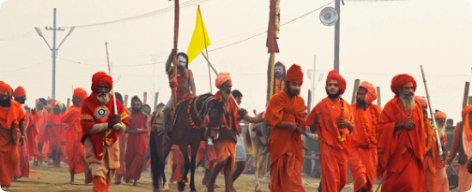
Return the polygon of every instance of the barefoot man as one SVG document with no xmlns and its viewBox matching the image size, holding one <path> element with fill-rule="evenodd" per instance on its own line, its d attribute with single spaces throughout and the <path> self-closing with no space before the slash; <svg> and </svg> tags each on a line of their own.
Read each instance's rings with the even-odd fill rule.
<svg viewBox="0 0 472 192">
<path fill-rule="evenodd" d="M 12 99 L 12 90 L 10 86 L 2 81 L 0 81 L 0 185 L 6 187 L 10 186 L 12 180 L 19 160 L 19 156 L 18 151 L 16 144 L 17 130 L 19 127 L 21 134 L 20 141 L 20 145 L 23 145 L 24 141 L 24 133 L 23 120 L 25 116 L 24 112 L 20 104 Z"/>
<path fill-rule="evenodd" d="M 441 144 L 444 155 L 446 157 L 442 162 L 439 156 L 439 151 L 435 157 L 436 174 L 434 178 L 434 184 L 435 188 L 434 192 L 448 192 L 449 190 L 449 183 L 448 178 L 445 167 L 447 159 L 447 143 L 446 124 L 447 114 L 441 111 L 434 112 L 434 116 L 437 124 L 437 127 Z M 433 136 L 434 140 L 436 138 L 434 134 Z M 437 144 L 435 150 L 437 150 Z"/>
<path fill-rule="evenodd" d="M 382 110 L 379 106 L 372 103 L 377 97 L 376 91 L 373 85 L 369 82 L 363 81 L 360 86 L 357 92 L 356 103 L 351 105 L 351 109 L 353 113 L 355 125 L 356 129 L 353 130 L 352 137 L 352 147 L 349 154 L 349 165 L 353 176 L 354 190 L 356 192 L 373 191 L 373 188 L 375 180 L 375 176 L 377 165 L 377 142 L 376 138 L 377 128 L 377 124 Z"/>
<path fill-rule="evenodd" d="M 305 191 L 303 186 L 301 177 L 303 161 L 303 147 L 301 134 L 306 132 L 305 126 L 306 108 L 303 98 L 299 95 L 303 80 L 303 73 L 299 65 L 293 64 L 287 72 L 287 77 L 285 83 L 286 90 L 272 96 L 270 100 L 265 114 L 266 124 L 272 126 L 272 132 L 269 139 L 268 145 L 271 163 L 270 168 L 270 188 L 271 192 L 277 192 L 292 191 L 303 192 Z"/>
<path fill-rule="evenodd" d="M 127 115 L 124 108 L 120 102 L 116 99 L 117 115 L 114 111 L 114 103 L 115 97 L 110 93 L 113 86 L 113 82 L 112 77 L 103 72 L 96 72 L 92 78 L 92 93 L 82 102 L 81 123 L 83 129 L 81 140 L 84 146 L 86 160 L 89 165 L 91 174 L 93 179 L 93 191 L 107 192 L 116 169 L 120 167 L 119 156 L 119 150 L 118 133 L 125 131 L 127 125 L 129 125 L 127 118 L 126 120 Z"/>
<path fill-rule="evenodd" d="M 471 156 L 472 158 L 472 127 L 470 122 L 472 122 L 472 105 L 469 105 L 462 109 L 462 122 L 459 122 L 456 126 L 454 134 L 453 141 L 447 162 L 450 165 L 458 152 L 460 157 L 458 157 L 459 163 L 459 191 L 469 191 L 472 186 L 472 172 L 468 171 L 468 166 L 471 167 L 472 165 Z"/>
<path fill-rule="evenodd" d="M 23 136 L 24 144 L 20 146 L 19 139 L 21 137 L 21 133 L 19 129 L 17 132 L 17 144 L 19 155 L 19 159 L 17 169 L 16 171 L 14 180 L 21 177 L 29 177 L 29 173 L 30 169 L 29 160 L 28 147 L 27 149 L 28 144 L 24 134 Z M 21 85 L 14 90 L 13 95 L 14 100 L 18 102 L 19 104 L 24 105 L 27 98 L 26 95 L 24 88 Z M 30 122 L 29 120 L 29 116 L 26 114 L 26 110 L 25 110 L 22 105 L 22 109 L 26 115 L 24 119 L 23 124 L 24 128 L 28 127 Z"/>
<path fill-rule="evenodd" d="M 142 110 L 143 105 L 140 99 L 135 95 L 131 100 L 132 108 L 132 112 L 129 119 L 130 125 L 126 132 L 128 133 L 127 148 L 125 156 L 126 172 L 126 180 L 134 180 L 133 186 L 137 186 L 137 181 L 140 179 L 143 168 L 144 159 L 146 154 L 146 136 L 148 132 L 148 116 L 146 116 Z"/>
<path fill-rule="evenodd" d="M 87 93 L 84 89 L 80 88 L 76 88 L 73 93 L 72 101 L 73 105 L 69 107 L 67 111 L 63 114 L 61 119 L 64 123 L 68 125 L 65 135 L 66 141 L 66 153 L 68 158 L 69 170 L 71 178 L 70 184 L 74 184 L 74 174 L 85 173 L 85 183 L 91 182 L 91 178 L 88 178 L 88 165 L 85 160 L 83 144 L 80 141 L 82 134 L 82 127 L 80 122 L 82 102 L 88 97 Z"/>
<path fill-rule="evenodd" d="M 232 85 L 232 81 L 229 73 L 221 72 L 216 79 L 216 86 L 219 90 L 214 96 L 215 98 L 224 102 L 225 108 L 223 124 L 218 130 L 218 136 L 212 140 L 217 154 L 216 164 L 211 175 L 210 182 L 206 185 L 209 192 L 214 192 L 214 186 L 218 173 L 222 171 L 225 177 L 225 183 L 226 191 L 228 192 L 232 191 L 233 187 L 232 171 L 233 171 L 235 161 L 237 137 L 240 133 L 239 125 L 239 121 L 243 119 L 248 122 L 255 123 L 263 122 L 265 120 L 261 118 L 254 118 L 247 115 L 247 111 L 243 109 L 238 109 L 238 108 L 231 94 Z"/>
<path fill-rule="evenodd" d="M 414 78 L 407 74 L 401 74 L 394 77 L 391 82 L 391 89 L 395 96 L 385 106 L 381 114 L 378 124 L 378 143 L 377 147 L 379 160 L 377 170 L 377 176 L 380 180 L 386 172 L 386 177 L 384 180 L 381 191 L 404 191 L 419 192 L 423 190 L 424 176 L 424 166 L 423 164 L 425 152 L 425 131 L 423 115 L 421 104 L 415 101 L 414 96 L 417 84 Z"/>
</svg>

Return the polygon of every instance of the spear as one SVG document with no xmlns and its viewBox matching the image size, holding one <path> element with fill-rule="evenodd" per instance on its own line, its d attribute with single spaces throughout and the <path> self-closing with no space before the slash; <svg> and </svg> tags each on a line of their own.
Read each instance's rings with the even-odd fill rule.
<svg viewBox="0 0 472 192">
<path fill-rule="evenodd" d="M 106 52 L 108 67 L 109 74 L 111 77 L 111 65 L 109 60 L 108 47 L 108 42 L 105 43 L 106 48 Z M 114 109 L 114 113 L 115 115 L 119 114 L 117 112 L 117 107 L 114 91 L 114 89 L 112 89 L 113 101 Z"/>
<path fill-rule="evenodd" d="M 427 86 L 427 84 L 425 76 L 422 65 L 420 65 L 421 70 L 424 84 L 425 86 L 425 90 L 428 102 L 429 109 L 431 116 L 432 121 L 431 126 L 431 128 L 435 131 L 436 135 L 436 141 L 438 148 L 441 159 L 444 160 L 443 157 L 443 152 L 440 141 L 438 132 L 435 126 L 435 122 L 436 122 L 435 118 L 433 114 L 431 102 L 430 97 Z"/>
</svg>

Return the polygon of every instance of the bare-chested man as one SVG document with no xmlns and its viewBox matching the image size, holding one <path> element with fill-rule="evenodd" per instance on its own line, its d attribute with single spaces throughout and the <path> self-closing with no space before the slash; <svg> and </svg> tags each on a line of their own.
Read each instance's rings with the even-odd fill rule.
<svg viewBox="0 0 472 192">
<path fill-rule="evenodd" d="M 170 81 L 173 74 L 173 67 L 170 65 L 176 53 L 177 55 L 177 75 L 178 73 L 177 82 L 177 92 L 175 96 L 177 103 L 181 101 L 196 95 L 196 89 L 195 85 L 192 71 L 188 67 L 188 56 L 184 53 L 181 52 L 177 54 L 175 49 L 173 50 L 170 55 L 166 63 L 166 72 L 168 75 Z M 169 130 L 168 124 L 169 122 L 169 115 L 172 110 L 174 106 L 174 101 L 172 97 L 165 107 L 163 121 L 164 127 L 167 127 L 166 130 Z"/>
</svg>

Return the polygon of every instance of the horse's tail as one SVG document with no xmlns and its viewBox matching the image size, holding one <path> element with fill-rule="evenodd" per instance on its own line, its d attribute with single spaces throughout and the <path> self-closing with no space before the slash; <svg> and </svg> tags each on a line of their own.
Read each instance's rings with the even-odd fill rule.
<svg viewBox="0 0 472 192">
<path fill-rule="evenodd" d="M 246 148 L 246 152 L 250 154 L 254 153 L 253 152 L 253 148 L 251 134 L 250 132 L 252 131 L 253 125 L 251 122 L 248 126 L 248 128 L 246 132 L 245 130 L 244 140 Z"/>
</svg>

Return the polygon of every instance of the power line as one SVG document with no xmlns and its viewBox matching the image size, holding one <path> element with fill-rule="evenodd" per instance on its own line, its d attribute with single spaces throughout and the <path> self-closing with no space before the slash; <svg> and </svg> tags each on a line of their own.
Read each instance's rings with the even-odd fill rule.
<svg viewBox="0 0 472 192">
<path fill-rule="evenodd" d="M 164 61 L 157 61 L 159 62 L 147 63 L 138 64 L 120 65 L 112 65 L 112 67 L 132 67 L 147 66 L 161 64 L 166 62 Z M 79 61 L 74 61 L 69 59 L 59 58 L 58 59 L 69 62 L 82 65 L 93 66 L 106 67 L 106 65 L 104 64 L 95 64 L 87 63 Z"/>
<path fill-rule="evenodd" d="M 50 60 L 44 60 L 44 61 L 31 65 L 21 68 L 8 71 L 0 71 L 0 73 L 7 73 L 14 72 L 27 69 L 31 67 L 33 67 L 44 63 Z"/>
</svg>

